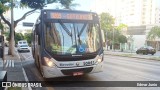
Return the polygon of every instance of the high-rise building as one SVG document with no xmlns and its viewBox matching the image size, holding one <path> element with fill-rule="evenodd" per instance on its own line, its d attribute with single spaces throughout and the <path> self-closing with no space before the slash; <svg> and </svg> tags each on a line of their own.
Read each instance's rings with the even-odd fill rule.
<svg viewBox="0 0 160 90">
<path fill-rule="evenodd" d="M 160 8 L 156 8 L 156 9 L 155 13 L 156 11 L 155 16 L 155 24 L 160 24 Z"/>
<path fill-rule="evenodd" d="M 158 0 L 114 0 L 117 2 L 113 5 L 115 5 L 115 10 L 116 8 L 115 14 L 113 14 L 116 20 L 117 25 L 118 24 L 123 23 L 128 25 L 129 26 L 133 26 L 146 25 L 155 24 L 156 16 L 156 1 Z"/>
<path fill-rule="evenodd" d="M 106 12 L 110 13 L 115 19 L 115 20 L 116 25 L 120 25 L 118 24 L 123 23 L 129 26 L 133 26 L 148 25 L 155 24 L 159 22 L 160 6 L 160 0 L 95 0 L 94 3 L 92 11 L 95 11 L 99 13 Z"/>
</svg>

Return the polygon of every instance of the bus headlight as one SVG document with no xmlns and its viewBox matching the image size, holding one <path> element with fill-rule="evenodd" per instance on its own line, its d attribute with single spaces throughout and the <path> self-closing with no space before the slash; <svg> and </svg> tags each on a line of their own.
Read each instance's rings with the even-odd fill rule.
<svg viewBox="0 0 160 90">
<path fill-rule="evenodd" d="M 98 58 L 97 61 L 98 63 L 102 62 L 102 58 Z"/>
<path fill-rule="evenodd" d="M 97 59 L 96 64 L 101 63 L 103 60 L 103 56 L 98 56 Z"/>
<path fill-rule="evenodd" d="M 55 65 L 54 62 L 50 59 L 46 57 L 44 57 L 44 60 L 47 66 L 52 67 L 56 66 Z"/>
</svg>

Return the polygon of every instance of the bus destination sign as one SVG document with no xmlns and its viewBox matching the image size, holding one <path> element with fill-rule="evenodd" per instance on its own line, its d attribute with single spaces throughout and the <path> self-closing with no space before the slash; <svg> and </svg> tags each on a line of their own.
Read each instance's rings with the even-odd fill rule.
<svg viewBox="0 0 160 90">
<path fill-rule="evenodd" d="M 50 12 L 49 14 L 49 18 L 52 19 L 67 19 L 80 20 L 92 20 L 93 18 L 92 19 L 92 14 L 88 13 L 87 14 L 85 13 L 72 13 L 58 12 Z"/>
</svg>

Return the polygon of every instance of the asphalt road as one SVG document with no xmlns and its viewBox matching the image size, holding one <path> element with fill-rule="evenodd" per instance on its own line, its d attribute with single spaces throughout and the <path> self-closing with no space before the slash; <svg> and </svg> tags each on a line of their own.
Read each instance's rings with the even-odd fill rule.
<svg viewBox="0 0 160 90">
<path fill-rule="evenodd" d="M 81 80 L 90 81 L 160 81 L 160 61 L 146 60 L 142 59 L 130 58 L 125 57 L 113 56 L 105 55 L 104 60 L 104 67 L 103 72 L 91 74 L 83 76 L 75 77 L 66 77 L 50 79 L 43 79 L 41 75 L 34 64 L 34 61 L 31 55 L 31 53 L 20 53 L 21 58 L 23 63 L 23 66 L 28 77 L 29 81 L 64 81 L 77 81 Z M 46 88 L 31 88 L 34 90 L 160 90 L 160 87 L 48 87 Z M 76 83 L 70 83 L 74 85 Z M 82 84 L 83 86 L 83 83 L 79 83 Z M 48 84 L 50 83 L 45 83 Z M 51 84 L 50 86 L 52 86 Z"/>
</svg>

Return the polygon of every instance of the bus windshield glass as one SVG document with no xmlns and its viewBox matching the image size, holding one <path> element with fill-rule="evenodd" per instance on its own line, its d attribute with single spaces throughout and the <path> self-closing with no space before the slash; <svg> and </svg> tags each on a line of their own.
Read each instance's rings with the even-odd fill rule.
<svg viewBox="0 0 160 90">
<path fill-rule="evenodd" d="M 46 22 L 45 25 L 45 30 L 44 28 L 45 35 L 44 33 L 45 39 L 45 49 L 49 52 L 58 55 L 75 54 L 83 54 L 96 52 L 101 46 L 100 41 L 100 34 L 99 25 L 96 23 L 89 23 L 83 22 L 85 23 L 65 22 L 65 23 L 59 20 L 58 22 Z"/>
</svg>

